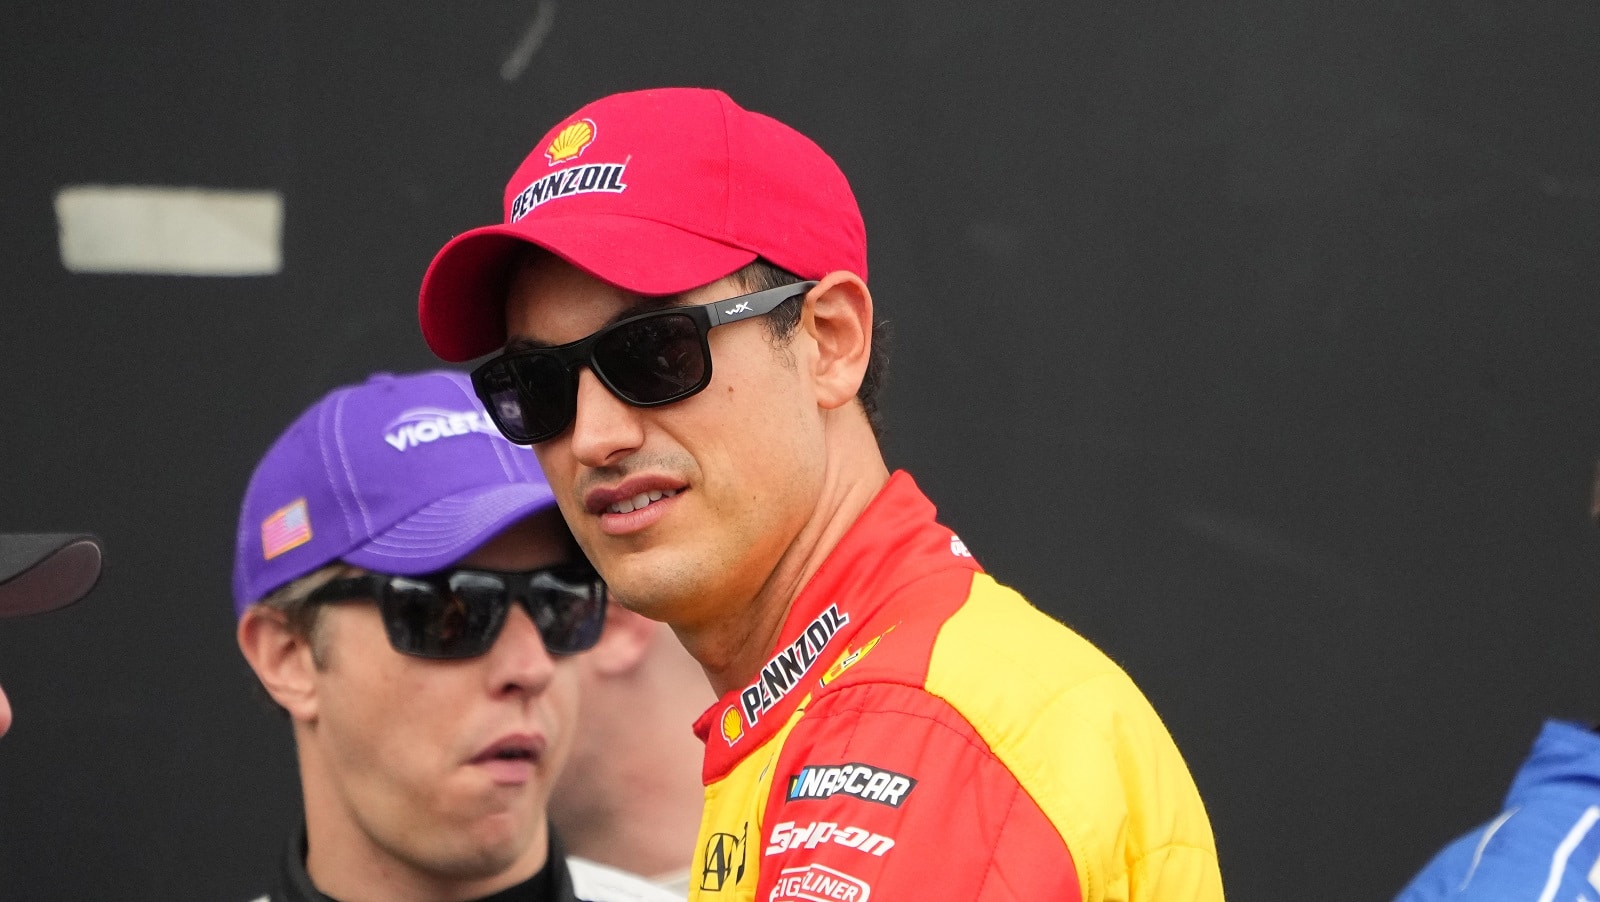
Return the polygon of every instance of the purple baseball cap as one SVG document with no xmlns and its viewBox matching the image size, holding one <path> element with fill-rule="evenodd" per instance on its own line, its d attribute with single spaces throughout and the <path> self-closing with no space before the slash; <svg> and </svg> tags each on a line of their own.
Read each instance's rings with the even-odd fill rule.
<svg viewBox="0 0 1600 902">
<path fill-rule="evenodd" d="M 337 388 L 303 413 L 275 442 L 255 470 L 245 494 L 238 528 L 233 583 L 236 616 L 278 587 L 336 561 L 380 572 L 419 576 L 453 564 L 515 522 L 554 505 L 554 496 L 531 450 L 506 441 L 492 423 L 464 374 L 441 370 L 409 375 L 376 374 L 362 384 Z"/>
</svg>

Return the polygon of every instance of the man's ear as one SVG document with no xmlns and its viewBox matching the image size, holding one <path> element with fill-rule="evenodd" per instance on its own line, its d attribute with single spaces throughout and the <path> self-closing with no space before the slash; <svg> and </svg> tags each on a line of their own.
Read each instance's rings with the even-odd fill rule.
<svg viewBox="0 0 1600 902">
<path fill-rule="evenodd" d="M 636 669 L 648 655 L 652 643 L 659 640 L 659 624 L 627 609 L 613 600 L 608 603 L 606 617 L 601 637 L 594 648 L 582 654 L 591 670 L 603 676 L 616 677 Z"/>
<path fill-rule="evenodd" d="M 241 651 L 269 695 L 297 721 L 312 722 L 316 717 L 316 667 L 309 638 L 301 635 L 290 626 L 282 612 L 256 603 L 246 610 L 237 627 L 236 636 Z"/>
<path fill-rule="evenodd" d="M 819 404 L 826 409 L 837 409 L 855 397 L 863 379 L 870 354 L 874 311 L 870 291 L 858 275 L 845 271 L 837 271 L 827 275 L 808 293 L 802 315 L 801 325 L 816 343 L 817 351 L 813 373 L 819 396 Z"/>
</svg>

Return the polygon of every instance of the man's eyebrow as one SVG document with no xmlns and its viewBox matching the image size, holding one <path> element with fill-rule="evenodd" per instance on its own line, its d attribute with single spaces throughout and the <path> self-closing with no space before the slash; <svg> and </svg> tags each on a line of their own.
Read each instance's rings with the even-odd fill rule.
<svg viewBox="0 0 1600 902">
<path fill-rule="evenodd" d="M 548 343 L 526 337 L 510 338 L 505 344 L 504 351 L 513 352 L 543 349 L 554 347 Z"/>
<path fill-rule="evenodd" d="M 640 296 L 636 302 L 619 311 L 606 322 L 608 326 L 627 318 L 640 314 L 683 304 L 683 294 L 652 296 Z"/>
<path fill-rule="evenodd" d="M 670 295 L 640 296 L 635 302 L 620 310 L 607 320 L 600 328 L 605 328 L 618 322 L 636 315 L 670 307 L 683 305 L 684 293 Z M 508 339 L 505 345 L 505 351 L 517 351 L 547 349 L 556 346 L 548 342 L 526 336 L 519 336 Z"/>
</svg>

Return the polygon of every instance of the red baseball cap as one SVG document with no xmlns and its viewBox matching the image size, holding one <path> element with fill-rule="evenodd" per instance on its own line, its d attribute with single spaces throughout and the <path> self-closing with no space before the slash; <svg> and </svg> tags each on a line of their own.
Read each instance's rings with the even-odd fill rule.
<svg viewBox="0 0 1600 902">
<path fill-rule="evenodd" d="M 505 186 L 503 222 L 456 235 L 434 258 L 423 280 L 418 307 L 423 334 L 433 352 L 447 361 L 461 362 L 492 352 L 505 342 L 504 306 L 512 262 L 525 242 L 544 248 L 603 281 L 639 295 L 671 295 L 714 282 L 760 258 L 808 280 L 842 269 L 867 278 L 865 229 L 853 192 L 838 165 L 810 139 L 771 117 L 745 110 L 720 90 L 673 88 L 615 94 L 590 103 L 550 129 Z"/>
</svg>

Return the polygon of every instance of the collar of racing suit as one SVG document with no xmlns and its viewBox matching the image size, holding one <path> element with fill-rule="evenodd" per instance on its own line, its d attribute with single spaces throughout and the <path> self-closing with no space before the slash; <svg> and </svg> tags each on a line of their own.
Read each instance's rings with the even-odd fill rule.
<svg viewBox="0 0 1600 902">
<path fill-rule="evenodd" d="M 527 880 L 474 902 L 578 902 L 571 876 L 566 865 L 564 850 L 553 828 L 548 831 L 549 839 L 547 862 L 539 872 Z M 304 865 L 308 844 L 303 824 L 287 844 L 270 893 L 266 898 L 272 902 L 339 902 L 320 891 L 313 885 Z"/>
<path fill-rule="evenodd" d="M 955 568 L 983 572 L 958 536 L 936 520 L 937 510 L 908 473 L 898 469 L 852 524 L 794 600 L 773 653 L 749 684 L 725 694 L 696 720 L 695 731 L 706 747 L 701 780 L 709 785 L 722 777 L 750 752 L 760 747 L 780 728 L 834 662 L 846 655 L 849 644 L 896 591 L 943 568 Z"/>
</svg>

